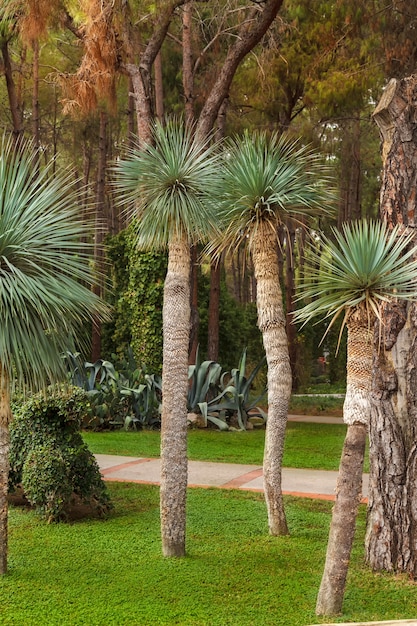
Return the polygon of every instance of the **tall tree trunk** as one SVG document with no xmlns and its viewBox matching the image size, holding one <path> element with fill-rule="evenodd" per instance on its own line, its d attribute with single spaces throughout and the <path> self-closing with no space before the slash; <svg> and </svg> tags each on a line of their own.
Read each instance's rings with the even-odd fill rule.
<svg viewBox="0 0 417 626">
<path fill-rule="evenodd" d="M 9 453 L 10 443 L 9 426 L 12 418 L 10 404 L 10 396 L 9 381 L 3 372 L 1 373 L 0 382 L 0 574 L 5 574 L 7 570 L 8 542 L 8 487 L 9 465 Z"/>
<path fill-rule="evenodd" d="M 268 369 L 268 407 L 263 468 L 264 476 L 264 489 L 268 512 L 269 530 L 272 535 L 288 534 L 288 530 L 282 496 L 282 463 L 289 402 L 291 394 L 292 381 L 288 350 L 288 343 L 285 328 L 285 318 L 278 272 L 276 232 L 268 223 L 262 223 L 256 233 L 252 247 L 252 256 L 257 284 L 257 297 L 258 325 L 262 333 Z"/>
<path fill-rule="evenodd" d="M 336 490 L 336 500 L 333 510 L 327 549 L 325 566 L 316 606 L 316 615 L 335 615 L 341 612 L 345 590 L 346 580 L 355 530 L 356 519 L 362 491 L 362 476 L 367 430 L 366 424 L 356 423 L 348 426 L 343 447 Z"/>
<path fill-rule="evenodd" d="M 385 344 L 374 364 L 374 378 L 370 430 L 370 476 L 366 554 L 368 563 L 374 570 L 403 571 L 417 577 L 417 428 L 416 424 L 417 404 L 417 387 L 415 374 L 417 370 L 417 306 L 409 303 L 407 309 L 397 306 L 386 307 L 382 332 Z M 391 225 L 402 223 L 406 227 L 416 229 L 417 135 L 416 115 L 417 111 L 417 75 L 400 80 L 390 80 L 374 113 L 374 118 L 380 130 L 382 141 L 383 171 L 380 201 L 381 217 Z"/>
<path fill-rule="evenodd" d="M 286 265 L 286 277 L 285 284 L 286 296 L 285 300 L 286 308 L 286 329 L 288 340 L 290 362 L 292 374 L 292 388 L 296 390 L 298 382 L 296 373 L 297 371 L 297 355 L 296 328 L 293 322 L 293 317 L 295 294 L 295 243 L 296 245 L 294 220 L 289 218 L 286 229 L 287 233 L 287 243 L 285 259 Z"/>
<path fill-rule="evenodd" d="M 103 246 L 104 239 L 107 228 L 106 219 L 106 196 L 105 192 L 106 176 L 107 154 L 107 115 L 104 111 L 100 111 L 99 157 L 98 161 L 97 174 L 96 207 L 95 242 L 94 251 L 94 261 L 96 272 L 96 280 L 92 291 L 102 298 L 103 292 L 103 276 L 104 272 Z M 91 357 L 93 363 L 101 357 L 101 322 L 99 317 L 93 317 L 92 330 L 92 340 Z"/>
<path fill-rule="evenodd" d="M 163 397 L 161 431 L 161 472 L 160 505 L 162 546 L 163 556 L 185 556 L 186 504 L 187 478 L 187 406 L 188 380 L 188 355 L 190 320 L 190 254 L 188 240 L 179 240 L 170 242 L 168 253 L 168 267 L 164 289 L 163 318 L 163 376 L 162 391 Z"/>
<path fill-rule="evenodd" d="M 360 120 L 359 115 L 343 124 L 344 132 L 341 148 L 340 165 L 340 196 L 338 218 L 338 227 L 340 230 L 342 223 L 360 219 L 361 215 L 361 156 L 360 147 L 361 133 Z"/>
<path fill-rule="evenodd" d="M 40 118 L 39 95 L 39 42 L 36 38 L 33 42 L 33 74 L 32 111 L 33 144 L 37 150 L 40 146 Z M 39 163 L 37 163 L 37 167 L 39 167 Z"/>
<path fill-rule="evenodd" d="M 212 130 L 216 121 L 221 105 L 228 96 L 230 87 L 237 69 L 244 58 L 261 40 L 275 19 L 284 0 L 266 0 L 262 5 L 260 4 L 253 9 L 252 19 L 243 23 L 239 31 L 234 44 L 230 47 L 214 84 L 207 98 L 200 114 L 197 126 L 197 134 L 201 137 L 207 136 Z"/>
<path fill-rule="evenodd" d="M 190 305 L 191 309 L 190 328 L 189 362 L 189 364 L 195 364 L 198 347 L 199 343 L 198 340 L 200 320 L 199 316 L 198 305 L 198 246 L 192 245 L 190 252 Z"/>
<path fill-rule="evenodd" d="M 183 71 L 183 86 L 185 105 L 185 119 L 188 124 L 194 121 L 194 85 L 193 66 L 192 43 L 192 21 L 193 3 L 190 1 L 183 6 L 183 17 L 182 26 L 183 24 L 182 39 L 183 63 L 182 69 Z"/>
<path fill-rule="evenodd" d="M 362 491 L 362 479 L 363 465 L 370 410 L 370 398 L 372 379 L 373 336 L 373 325 L 368 313 L 364 307 L 358 307 L 350 312 L 347 322 L 348 332 L 347 387 L 343 413 L 343 418 L 348 427 L 342 452 L 336 491 L 336 500 L 333 510 L 324 570 L 316 606 L 316 614 L 321 615 L 334 615 L 341 612 L 350 558 L 355 531 L 356 519 Z"/>
<path fill-rule="evenodd" d="M 155 61 L 156 57 L 160 50 L 175 12 L 176 8 L 184 4 L 185 0 L 169 0 L 157 11 L 157 17 L 153 32 L 140 57 L 139 64 L 131 63 L 126 63 L 124 67 L 130 77 L 133 89 L 135 100 L 137 125 L 137 129 L 140 145 L 149 144 L 152 140 L 153 103 L 152 88 L 152 68 Z M 130 46 L 134 49 L 133 41 Z"/>
<path fill-rule="evenodd" d="M 1 50 L 3 59 L 4 71 L 5 76 L 10 109 L 13 125 L 13 133 L 17 141 L 23 135 L 23 119 L 21 107 L 16 88 L 15 82 L 13 76 L 13 72 L 9 49 L 9 43 L 7 39 L 3 39 L 1 43 Z"/>
<path fill-rule="evenodd" d="M 219 357 L 219 317 L 220 295 L 221 263 L 220 260 L 217 262 L 212 261 L 210 268 L 210 287 L 208 313 L 208 333 L 207 356 L 209 360 L 218 361 Z"/>
<path fill-rule="evenodd" d="M 155 86 L 155 111 L 156 119 L 161 123 L 163 123 L 164 117 L 164 100 L 163 81 L 162 62 L 161 49 L 156 56 L 154 64 Z"/>
</svg>

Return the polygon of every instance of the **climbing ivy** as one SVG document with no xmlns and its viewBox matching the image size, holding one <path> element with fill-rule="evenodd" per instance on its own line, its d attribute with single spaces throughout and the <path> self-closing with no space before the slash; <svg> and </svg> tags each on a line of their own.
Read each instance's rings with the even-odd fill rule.
<svg viewBox="0 0 417 626">
<path fill-rule="evenodd" d="M 141 366 L 154 373 L 160 373 L 162 365 L 162 310 L 164 281 L 167 268 L 167 257 L 164 253 L 140 252 L 135 247 L 135 225 L 133 222 L 128 228 L 107 240 L 107 255 L 109 260 L 111 289 L 108 298 L 114 309 L 113 321 L 103 330 L 102 344 L 104 355 L 124 355 L 131 344 L 136 360 Z"/>
</svg>

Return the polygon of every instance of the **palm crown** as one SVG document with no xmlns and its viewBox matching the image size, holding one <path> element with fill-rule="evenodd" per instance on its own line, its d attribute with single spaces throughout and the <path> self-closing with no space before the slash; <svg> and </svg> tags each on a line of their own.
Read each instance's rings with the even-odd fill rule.
<svg viewBox="0 0 417 626">
<path fill-rule="evenodd" d="M 35 177 L 37 154 L 27 143 L 18 148 L 14 142 L 3 137 L 0 147 L 0 312 L 1 319 L 0 342 L 0 362 L 2 374 L 12 381 L 16 376 L 19 382 L 37 386 L 63 375 L 62 352 L 69 347 L 71 338 L 81 335 L 85 318 L 94 314 L 105 315 L 105 307 L 89 288 L 92 278 L 89 262 L 88 245 L 84 244 L 80 252 L 80 238 L 90 232 L 89 227 L 78 219 L 78 209 L 81 199 L 75 188 L 72 173 L 52 173 L 52 162 Z"/>
<path fill-rule="evenodd" d="M 358 306 L 364 306 L 370 315 L 381 319 L 381 305 L 392 298 L 411 299 L 417 297 L 417 260 L 415 247 L 409 247 L 415 233 L 401 234 L 401 225 L 390 231 L 383 222 L 361 220 L 357 222 L 344 224 L 341 232 L 333 228 L 334 240 L 322 235 L 323 249 L 319 252 L 312 249 L 307 259 L 309 268 L 305 270 L 308 277 L 300 287 L 298 299 L 312 300 L 295 314 L 295 319 L 304 322 L 319 314 L 332 318 L 331 324 L 341 313 Z"/>
<path fill-rule="evenodd" d="M 129 149 L 125 158 L 118 161 L 114 169 L 115 175 L 115 185 L 119 192 L 122 202 L 130 202 L 131 211 L 138 219 L 138 246 L 143 249 L 164 248 L 172 238 L 186 238 L 192 242 L 206 238 L 209 233 L 216 230 L 214 197 L 219 184 L 219 154 L 218 145 L 210 143 L 210 139 L 199 140 L 193 136 L 193 128 L 185 126 L 177 120 L 170 120 L 164 128 L 159 122 L 154 125 L 154 145 L 147 145 L 144 149 L 138 148 Z"/>
<path fill-rule="evenodd" d="M 218 244 L 221 249 L 233 249 L 246 239 L 251 246 L 253 236 L 261 222 L 268 222 L 275 231 L 288 215 L 302 215 L 329 214 L 333 212 L 331 207 L 333 200 L 331 179 L 327 174 L 327 169 L 319 155 L 297 141 L 274 134 L 269 138 L 265 133 L 246 134 L 241 137 L 237 137 L 226 142 L 224 153 L 224 168 L 219 209 L 219 218 L 221 225 L 221 236 Z"/>
</svg>

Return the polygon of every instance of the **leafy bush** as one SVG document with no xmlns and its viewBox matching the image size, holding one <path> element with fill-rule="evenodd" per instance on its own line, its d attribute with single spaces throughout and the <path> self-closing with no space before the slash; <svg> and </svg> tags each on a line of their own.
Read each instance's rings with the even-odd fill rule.
<svg viewBox="0 0 417 626">
<path fill-rule="evenodd" d="M 79 430 L 89 408 L 88 398 L 85 392 L 77 388 L 50 388 L 46 394 L 36 394 L 16 409 L 10 430 L 10 462 L 9 489 L 13 491 L 20 486 L 31 504 L 44 514 L 48 521 L 55 521 L 65 516 L 76 496 L 101 514 L 110 508 L 109 497 L 96 460 L 83 441 Z"/>
</svg>

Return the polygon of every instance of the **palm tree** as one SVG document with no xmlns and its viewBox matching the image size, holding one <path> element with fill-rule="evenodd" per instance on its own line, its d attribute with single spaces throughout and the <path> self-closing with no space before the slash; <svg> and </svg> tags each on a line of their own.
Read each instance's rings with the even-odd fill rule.
<svg viewBox="0 0 417 626">
<path fill-rule="evenodd" d="M 164 287 L 163 312 L 163 351 L 161 445 L 161 483 L 160 492 L 162 549 L 165 556 L 181 556 L 185 554 L 185 517 L 187 478 L 187 418 L 188 356 L 190 325 L 190 246 L 207 237 L 210 232 L 215 230 L 215 219 L 212 200 L 216 195 L 219 166 L 218 149 L 207 140 L 197 140 L 193 135 L 192 129 L 172 120 L 165 128 L 158 122 L 154 128 L 154 145 L 130 150 L 126 158 L 119 161 L 115 169 L 115 184 L 121 194 L 122 201 L 132 201 L 138 222 L 137 245 L 141 250 L 168 249 L 168 267 Z"/>
<path fill-rule="evenodd" d="M 80 193 L 75 190 L 72 172 L 52 173 L 54 164 L 50 163 L 42 171 L 37 171 L 38 155 L 29 144 L 21 143 L 18 148 L 14 141 L 3 136 L 0 145 L 0 307 L 1 314 L 0 347 L 0 574 L 7 571 L 7 498 L 9 462 L 9 425 L 12 418 L 10 403 L 12 385 L 27 389 L 37 389 L 65 377 L 65 365 L 61 355 L 82 332 L 86 318 L 92 318 L 93 314 L 105 315 L 105 307 L 89 288 L 92 278 L 89 266 L 90 257 L 88 245 L 80 252 L 80 239 L 89 233 L 88 225 L 78 219 Z"/>
<path fill-rule="evenodd" d="M 281 481 L 283 448 L 292 380 L 281 290 L 278 271 L 277 233 L 288 215 L 319 215 L 328 214 L 331 194 L 322 160 L 308 148 L 301 146 L 298 142 L 274 135 L 269 138 L 263 133 L 251 136 L 247 132 L 243 137 L 232 140 L 226 145 L 224 171 L 219 213 L 222 237 L 209 246 L 208 250 L 235 252 L 241 244 L 245 243 L 252 256 L 257 286 L 258 325 L 262 333 L 268 368 L 268 414 L 264 458 L 264 483 L 270 533 L 274 535 L 286 534 L 288 530 L 282 499 Z"/>
<path fill-rule="evenodd" d="M 399 226 L 390 231 L 382 222 L 360 221 L 344 225 L 341 232 L 333 230 L 334 240 L 323 236 L 323 246 L 319 254 L 311 252 L 310 277 L 300 289 L 300 297 L 312 300 L 296 313 L 296 320 L 307 321 L 320 314 L 329 319 L 328 329 L 339 315 L 343 315 L 342 328 L 347 327 L 347 387 L 343 413 L 344 420 L 348 427 L 341 457 L 335 504 L 332 517 L 325 566 L 315 612 L 320 615 L 336 614 L 341 611 L 358 507 L 361 495 L 363 460 L 370 413 L 370 402 L 375 320 L 381 323 L 383 306 L 393 298 L 410 299 L 417 297 L 417 269 L 416 248 L 407 250 L 415 233 L 404 234 Z"/>
</svg>

